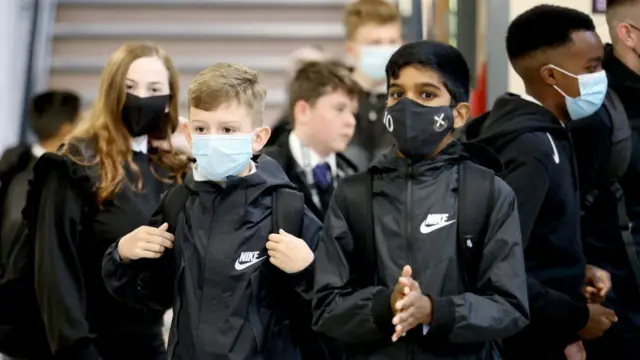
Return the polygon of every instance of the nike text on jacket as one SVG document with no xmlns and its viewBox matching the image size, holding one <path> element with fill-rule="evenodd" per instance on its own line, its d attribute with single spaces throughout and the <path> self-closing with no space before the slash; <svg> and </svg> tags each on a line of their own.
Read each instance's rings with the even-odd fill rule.
<svg viewBox="0 0 640 360">
<path fill-rule="evenodd" d="M 519 359 L 532 354 L 538 358 L 553 359 L 557 356 L 564 357 L 563 350 L 568 344 L 578 340 L 577 331 L 584 327 L 588 319 L 588 311 L 582 289 L 584 283 L 586 262 L 583 254 L 580 233 L 580 199 L 577 182 L 577 175 L 570 136 L 559 120 L 550 112 L 540 105 L 512 94 L 506 94 L 497 100 L 491 112 L 473 121 L 466 130 L 467 139 L 489 147 L 499 156 L 505 167 L 502 177 L 514 191 L 517 197 L 525 256 L 529 298 L 531 310 L 531 325 L 514 338 L 505 340 L 505 352 Z"/>
<path fill-rule="evenodd" d="M 501 179 L 495 177 L 495 203 L 490 222 L 478 279 L 478 294 L 465 292 L 456 249 L 458 208 L 458 171 L 460 162 L 468 159 L 461 145 L 455 141 L 434 159 L 412 164 L 396 155 L 394 149 L 373 165 L 372 204 L 378 269 L 369 269 L 376 274 L 376 286 L 364 287 L 355 284 L 355 262 L 365 254 L 354 253 L 354 241 L 335 195 L 325 220 L 325 228 L 316 253 L 316 272 L 313 304 L 315 329 L 347 343 L 350 359 L 384 360 L 389 359 L 495 359 L 490 342 L 515 333 L 527 325 L 528 311 L 524 266 L 515 195 Z M 433 305 L 433 320 L 425 336 L 421 326 L 410 331 L 396 343 L 390 342 L 393 332 L 390 296 L 404 265 L 410 265 L 423 293 L 431 297 Z"/>
<path fill-rule="evenodd" d="M 169 358 L 175 360 L 247 360 L 252 359 L 275 360 L 300 360 L 301 356 L 293 325 L 300 313 L 309 312 L 312 304 L 301 296 L 313 279 L 313 265 L 298 274 L 286 274 L 269 263 L 265 245 L 272 226 L 272 193 L 279 187 L 293 188 L 280 167 L 270 158 L 262 156 L 258 159 L 256 172 L 248 176 L 229 180 L 224 187 L 210 182 L 195 182 L 191 173 L 184 182 L 192 192 L 177 222 L 173 249 L 167 249 L 160 259 L 147 259 L 126 264 L 119 263 L 116 245 L 104 256 L 103 275 L 108 288 L 119 298 L 142 306 L 163 309 L 173 307 L 174 313 L 169 342 Z M 322 225 L 306 208 L 302 226 L 302 236 L 311 248 L 315 250 Z M 158 226 L 162 223 L 164 199 L 151 220 L 150 226 Z"/>
</svg>

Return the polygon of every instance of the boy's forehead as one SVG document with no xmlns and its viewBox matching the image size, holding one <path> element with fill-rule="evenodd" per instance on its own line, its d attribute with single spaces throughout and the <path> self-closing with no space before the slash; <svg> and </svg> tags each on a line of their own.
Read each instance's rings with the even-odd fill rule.
<svg viewBox="0 0 640 360">
<path fill-rule="evenodd" d="M 379 42 L 388 43 L 400 41 L 402 34 L 402 28 L 400 22 L 395 22 L 384 24 L 369 22 L 359 26 L 354 35 L 354 41 L 361 43 L 372 43 Z"/>
<path fill-rule="evenodd" d="M 192 107 L 189 108 L 189 118 L 191 122 L 198 121 L 210 123 L 226 122 L 231 121 L 244 122 L 251 123 L 251 118 L 249 109 L 236 102 L 229 102 L 222 104 L 216 108 L 211 110 L 205 110 Z"/>
<path fill-rule="evenodd" d="M 408 87 L 420 84 L 429 84 L 439 86 L 443 86 L 442 78 L 439 72 L 434 69 L 428 67 L 417 65 L 410 65 L 401 69 L 396 79 L 392 78 L 389 82 L 390 86 L 396 85 L 399 86 Z"/>
</svg>

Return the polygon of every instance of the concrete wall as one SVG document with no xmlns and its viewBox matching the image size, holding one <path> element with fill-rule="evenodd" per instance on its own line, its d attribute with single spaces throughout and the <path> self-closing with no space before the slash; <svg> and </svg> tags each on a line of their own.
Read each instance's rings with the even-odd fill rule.
<svg viewBox="0 0 640 360">
<path fill-rule="evenodd" d="M 6 148 L 17 143 L 20 135 L 22 119 L 24 90 L 31 18 L 33 9 L 33 0 L 1 0 L 0 5 L 0 154 Z"/>
</svg>

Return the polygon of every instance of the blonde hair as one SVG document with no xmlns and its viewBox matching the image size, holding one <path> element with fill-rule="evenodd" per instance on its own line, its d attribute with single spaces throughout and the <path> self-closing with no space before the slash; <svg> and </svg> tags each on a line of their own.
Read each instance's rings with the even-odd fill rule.
<svg viewBox="0 0 640 360">
<path fill-rule="evenodd" d="M 99 204 L 115 195 L 125 181 L 125 172 L 123 165 L 127 162 L 137 178 L 135 189 L 141 192 L 143 184 L 139 168 L 133 163 L 130 136 L 121 118 L 121 112 L 126 98 L 125 79 L 130 66 L 137 59 L 147 57 L 157 57 L 163 62 L 169 73 L 169 110 L 162 121 L 160 128 L 154 133 L 149 135 L 149 139 L 168 139 L 178 126 L 178 77 L 176 69 L 167 54 L 158 46 L 148 43 L 127 43 L 111 55 L 101 75 L 99 93 L 88 118 L 78 124 L 60 152 L 81 165 L 99 165 L 99 180 L 96 185 L 97 199 Z M 158 151 L 156 154 L 150 155 L 151 163 L 169 171 L 170 178 L 162 178 L 151 168 L 156 177 L 165 182 L 180 181 L 190 166 L 188 160 L 175 152 Z M 82 152 L 78 152 L 77 143 L 88 142 L 94 147 L 94 156 L 90 160 Z"/>
<path fill-rule="evenodd" d="M 205 111 L 212 111 L 224 104 L 234 101 L 248 108 L 250 112 L 254 125 L 258 126 L 262 125 L 266 94 L 266 90 L 259 81 L 257 72 L 241 65 L 225 63 L 218 63 L 198 73 L 188 89 L 188 102 L 190 107 Z"/>
<path fill-rule="evenodd" d="M 344 24 L 346 31 L 346 36 L 347 40 L 352 40 L 355 36 L 359 28 L 366 24 L 382 25 L 386 25 L 394 23 L 400 23 L 401 17 L 399 12 L 395 5 L 385 0 L 357 0 L 349 5 L 346 9 L 344 17 Z"/>
</svg>

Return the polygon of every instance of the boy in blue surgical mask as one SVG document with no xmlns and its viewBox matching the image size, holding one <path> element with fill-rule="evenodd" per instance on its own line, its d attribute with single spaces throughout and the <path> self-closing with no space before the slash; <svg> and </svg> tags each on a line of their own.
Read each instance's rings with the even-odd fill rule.
<svg viewBox="0 0 640 360">
<path fill-rule="evenodd" d="M 365 169 L 375 157 L 385 152 L 394 142 L 393 138 L 387 131 L 382 121 L 386 98 L 385 66 L 393 53 L 402 43 L 402 35 L 401 18 L 396 5 L 385 0 L 358 0 L 349 5 L 345 12 L 344 23 L 346 31 L 346 51 L 354 66 L 353 77 L 364 91 L 359 100 L 359 110 L 356 117 L 357 125 L 350 147 L 345 151 L 345 155 L 361 170 Z"/>
<path fill-rule="evenodd" d="M 104 259 L 103 274 L 108 288 L 117 297 L 132 304 L 161 309 L 174 308 L 174 315 L 169 340 L 169 359 L 246 359 L 301 360 L 310 343 L 310 304 L 301 295 L 312 278 L 312 261 L 321 224 L 304 206 L 304 198 L 294 187 L 276 162 L 264 155 L 252 161 L 253 154 L 261 150 L 270 135 L 270 130 L 262 125 L 266 91 L 259 82 L 257 73 L 241 66 L 220 63 L 198 74 L 189 89 L 189 139 L 197 163 L 182 183 L 169 190 L 163 197 L 148 226 L 141 227 L 121 239 L 109 249 Z M 313 347 L 314 359 L 323 359 Z"/>
<path fill-rule="evenodd" d="M 491 111 L 473 122 L 466 132 L 468 139 L 491 148 L 500 158 L 506 167 L 501 176 L 513 189 L 517 196 L 525 255 L 529 298 L 531 305 L 531 324 L 522 332 L 503 341 L 505 359 L 565 359 L 570 354 L 584 353 L 581 341 L 600 337 L 616 320 L 615 313 L 599 304 L 611 286 L 609 274 L 595 267 L 587 266 L 580 231 L 581 201 L 579 192 L 577 168 L 571 139 L 566 127 L 569 122 L 580 121 L 600 108 L 607 92 L 607 77 L 602 68 L 604 50 L 591 16 L 573 9 L 551 5 L 538 5 L 517 16 L 509 26 L 506 39 L 506 48 L 511 64 L 525 84 L 526 95 L 506 94 L 497 99 Z M 588 302 L 584 292 L 585 286 L 596 294 L 599 301 Z"/>
</svg>

